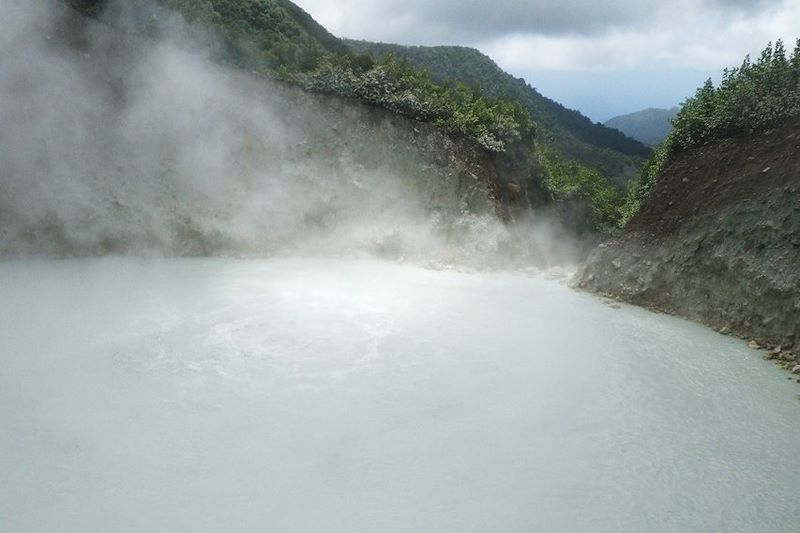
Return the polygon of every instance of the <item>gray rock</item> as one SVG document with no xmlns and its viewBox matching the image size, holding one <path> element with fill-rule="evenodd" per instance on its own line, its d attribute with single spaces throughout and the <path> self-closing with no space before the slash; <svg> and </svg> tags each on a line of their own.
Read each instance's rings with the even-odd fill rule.
<svg viewBox="0 0 800 533">
<path fill-rule="evenodd" d="M 579 280 L 583 288 L 612 296 L 628 303 L 658 309 L 717 327 L 720 332 L 753 341 L 751 349 L 769 349 L 770 354 L 763 357 L 779 366 L 786 364 L 790 370 L 800 364 L 800 358 L 787 356 L 786 352 L 800 353 L 800 238 L 800 202 L 794 194 L 777 194 L 772 180 L 751 182 L 753 170 L 758 174 L 767 168 L 766 160 L 757 169 L 748 163 L 749 150 L 758 150 L 760 160 L 762 148 L 750 140 L 733 141 L 673 155 L 659 174 L 660 185 L 646 201 L 636 219 L 621 232 L 593 251 L 580 271 Z M 795 146 L 770 147 L 782 155 L 769 160 L 769 174 L 787 180 L 780 182 L 780 190 L 800 188 L 796 170 L 800 164 L 800 149 Z M 683 198 L 686 188 L 682 178 L 701 175 L 711 183 L 715 181 L 721 185 L 708 189 L 714 193 Z M 694 174 L 687 173 L 693 167 L 700 167 Z M 730 162 L 723 168 L 720 161 Z"/>
</svg>

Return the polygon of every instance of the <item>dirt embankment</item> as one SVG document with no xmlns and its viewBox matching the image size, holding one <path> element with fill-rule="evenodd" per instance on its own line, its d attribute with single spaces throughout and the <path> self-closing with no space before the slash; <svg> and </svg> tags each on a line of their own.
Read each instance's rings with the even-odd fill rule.
<svg viewBox="0 0 800 533">
<path fill-rule="evenodd" d="M 795 123 L 746 138 L 729 140 L 683 152 L 672 157 L 659 175 L 650 195 L 621 235 L 596 249 L 576 278 L 578 286 L 626 301 L 672 313 L 707 324 L 721 331 L 752 339 L 762 346 L 772 348 L 790 371 L 795 368 L 800 357 L 800 124 Z"/>
</svg>

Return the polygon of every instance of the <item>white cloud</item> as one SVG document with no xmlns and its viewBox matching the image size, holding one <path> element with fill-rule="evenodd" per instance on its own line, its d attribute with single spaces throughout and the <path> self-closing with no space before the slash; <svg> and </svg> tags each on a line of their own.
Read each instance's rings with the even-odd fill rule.
<svg viewBox="0 0 800 533">
<path fill-rule="evenodd" d="M 718 79 L 724 67 L 739 66 L 745 54 L 758 55 L 768 41 L 782 38 L 791 52 L 796 37 L 800 37 L 800 0 L 587 0 L 427 0 L 341 0 L 335 3 L 325 0 L 296 0 L 335 34 L 353 38 L 418 45 L 455 44 L 476 47 L 491 57 L 506 71 L 528 80 L 546 95 L 598 119 L 651 106 L 668 107 L 681 102 L 706 78 Z"/>
<path fill-rule="evenodd" d="M 548 1 L 496 0 L 492 3 L 475 0 L 409 0 L 402 2 L 379 0 L 341 0 L 335 4 L 324 0 L 300 0 L 300 4 L 337 35 L 408 44 L 459 44 L 477 47 L 495 59 L 502 67 L 513 72 L 542 70 L 583 71 L 610 71 L 643 68 L 671 68 L 708 70 L 711 75 L 725 67 L 738 64 L 746 53 L 757 54 L 767 42 L 782 36 L 790 50 L 800 29 L 800 4 L 795 0 L 674 0 L 667 3 L 648 0 L 614 0 L 596 1 L 580 0 Z"/>
<path fill-rule="evenodd" d="M 441 0 L 340 0 L 334 4 L 327 0 L 298 0 L 298 4 L 309 12 L 321 23 L 340 36 L 406 44 L 463 44 L 493 36 L 519 32 L 529 32 L 550 35 L 574 32 L 585 34 L 595 34 L 612 28 L 641 22 L 658 9 L 659 0 L 562 0 L 555 2 L 548 0 Z"/>
</svg>

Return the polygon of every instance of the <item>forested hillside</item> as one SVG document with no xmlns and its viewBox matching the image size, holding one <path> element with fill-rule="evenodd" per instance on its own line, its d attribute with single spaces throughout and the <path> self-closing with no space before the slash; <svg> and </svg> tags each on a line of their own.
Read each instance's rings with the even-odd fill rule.
<svg viewBox="0 0 800 533">
<path fill-rule="evenodd" d="M 492 152 L 471 139 L 356 99 L 311 92 L 234 66 L 218 57 L 218 45 L 199 27 L 186 26 L 174 13 L 127 11 L 130 4 L 119 3 L 100 20 L 82 15 L 58 0 L 35 0 L 30 11 L 9 10 L 23 28 L 6 34 L 0 90 L 5 125 L 0 131 L 0 258 L 38 256 L 66 257 L 129 254 L 179 256 L 240 255 L 264 257 L 283 251 L 362 253 L 392 258 L 437 257 L 493 262 L 498 248 L 519 257 L 529 253 L 515 243 L 509 222 L 526 217 L 532 205 L 541 206 L 547 199 L 535 190 L 541 182 L 508 170 L 507 155 Z"/>
<path fill-rule="evenodd" d="M 575 161 L 621 183 L 631 176 L 641 159 L 650 155 L 649 148 L 617 131 L 595 123 L 577 111 L 568 109 L 556 102 L 542 95 L 523 80 L 515 78 L 501 69 L 493 60 L 476 49 L 454 46 L 425 47 L 421 46 L 406 46 L 350 40 L 345 40 L 347 44 L 358 53 L 380 57 L 390 54 L 406 60 L 414 67 L 427 70 L 436 83 L 445 83 L 449 80 L 461 82 L 489 97 L 507 99 L 519 102 L 529 111 L 539 127 L 539 138 L 555 150 L 562 158 Z"/>
<path fill-rule="evenodd" d="M 115 11 L 138 12 L 142 20 L 166 17 L 167 10 L 154 11 L 155 6 L 178 11 L 190 22 L 215 29 L 234 60 L 250 67 L 276 69 L 282 67 L 294 70 L 306 70 L 314 68 L 325 54 L 347 54 L 347 46 L 314 20 L 310 15 L 293 3 L 286 0 L 131 0 L 124 2 L 109 0 L 67 0 L 74 6 L 86 14 L 97 16 L 108 10 Z M 116 14 L 109 14 L 109 19 L 114 19 Z"/>
<path fill-rule="evenodd" d="M 652 146 L 658 146 L 666 139 L 672 129 L 672 119 L 677 115 L 679 108 L 675 107 L 670 109 L 649 108 L 636 112 L 614 117 L 603 124 L 608 127 L 616 129 L 633 138 L 645 144 Z"/>
<path fill-rule="evenodd" d="M 661 146 L 644 166 L 638 187 L 634 188 L 624 210 L 622 225 L 633 217 L 648 194 L 663 167 L 679 152 L 724 140 L 766 131 L 800 117 L 800 38 L 790 56 L 780 39 L 775 44 L 769 43 L 754 63 L 747 55 L 739 67 L 724 70 L 721 84 L 716 88 L 709 78 L 702 87 L 698 88 L 695 95 L 684 102 L 673 122 L 674 128 Z"/>
<path fill-rule="evenodd" d="M 113 21 L 122 13 L 136 18 L 146 31 L 164 28 L 155 22 L 172 18 L 175 11 L 201 32 L 210 29 L 223 48 L 219 60 L 316 92 L 356 99 L 472 139 L 491 153 L 502 154 L 504 163 L 514 175 L 527 176 L 525 182 L 537 183 L 536 192 L 543 186 L 560 214 L 577 231 L 603 231 L 617 226 L 628 185 L 650 149 L 542 96 L 522 80 L 515 79 L 477 51 L 461 48 L 421 49 L 422 55 L 385 54 L 364 48 L 363 44 L 344 42 L 331 35 L 298 6 L 285 0 L 68 0 L 73 6 L 92 16 Z"/>
<path fill-rule="evenodd" d="M 222 60 L 316 92 L 356 98 L 418 120 L 436 124 L 450 132 L 470 137 L 492 152 L 504 152 L 513 144 L 531 145 L 534 127 L 524 106 L 512 101 L 485 97 L 465 87 L 445 87 L 431 81 L 425 73 L 390 58 L 377 62 L 366 56 L 357 56 L 341 41 L 329 33 L 298 6 L 287 0 L 101 0 L 67 0 L 85 14 L 117 20 L 121 11 L 127 16 L 135 16 L 146 32 L 149 23 L 168 18 L 175 10 L 196 27 L 211 30 L 226 49 Z"/>
<path fill-rule="evenodd" d="M 675 121 L 675 129 L 669 142 L 672 150 L 680 150 L 735 136 L 762 131 L 783 123 L 788 119 L 800 116 L 800 38 L 793 52 L 789 57 L 783 43 L 779 39 L 774 46 L 770 42 L 754 63 L 747 55 L 739 68 L 725 69 L 720 86 L 715 88 L 710 79 L 690 98 L 685 102 Z"/>
</svg>

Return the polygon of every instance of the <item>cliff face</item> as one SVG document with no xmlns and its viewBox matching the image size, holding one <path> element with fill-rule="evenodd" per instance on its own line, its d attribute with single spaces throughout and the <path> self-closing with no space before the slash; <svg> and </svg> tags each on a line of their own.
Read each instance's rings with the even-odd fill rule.
<svg viewBox="0 0 800 533">
<path fill-rule="evenodd" d="M 794 124 L 743 139 L 730 140 L 680 153 L 672 157 L 660 173 L 647 200 L 620 236 L 596 249 L 578 275 L 577 283 L 581 287 L 640 305 L 651 307 L 705 323 L 719 330 L 754 339 L 762 345 L 800 352 L 800 126 Z"/>
<path fill-rule="evenodd" d="M 346 44 L 359 53 L 369 53 L 378 58 L 389 54 L 407 61 L 414 67 L 428 71 L 434 81 L 440 83 L 450 80 L 457 80 L 470 87 L 476 88 L 493 98 L 503 98 L 518 102 L 528 111 L 537 123 L 539 137 L 565 159 L 573 160 L 595 170 L 623 187 L 629 182 L 640 162 L 650 154 L 649 148 L 639 142 L 603 125 L 595 123 L 577 111 L 571 110 L 544 96 L 524 81 L 505 72 L 490 58 L 476 49 L 457 46 L 411 46 L 351 40 L 345 40 Z"/>
<path fill-rule="evenodd" d="M 10 51 L 0 64 L 5 75 L 0 83 L 4 122 L 0 137 L 0 255 L 90 255 L 133 252 L 184 255 L 227 253 L 265 255 L 291 248 L 348 251 L 363 249 L 394 254 L 417 253 L 442 245 L 475 247 L 484 237 L 496 244 L 496 222 L 527 208 L 540 194 L 535 183 L 520 182 L 506 162 L 469 141 L 360 102 L 313 94 L 254 75 L 218 65 L 192 48 L 192 42 L 173 39 L 157 42 L 121 32 L 75 14 L 62 6 L 14 13 L 19 30 L 8 37 Z"/>
<path fill-rule="evenodd" d="M 352 162 L 359 170 L 396 175 L 412 186 L 415 196 L 419 196 L 426 211 L 440 213 L 450 220 L 466 214 L 494 216 L 503 221 L 512 221 L 533 206 L 544 202 L 546 197 L 536 181 L 529 178 L 527 171 L 514 168 L 513 162 L 502 154 L 491 153 L 474 141 L 463 136 L 451 134 L 431 124 L 417 122 L 382 108 L 366 105 L 355 100 L 306 92 L 298 88 L 261 79 L 257 83 L 266 83 L 275 109 L 280 109 L 279 114 L 292 120 L 305 138 L 296 145 L 302 147 L 300 160 L 322 156 L 321 165 L 327 169 L 335 168 L 344 173 L 353 169 L 342 162 Z M 291 165 L 296 162 L 290 157 L 285 163 Z"/>
</svg>

